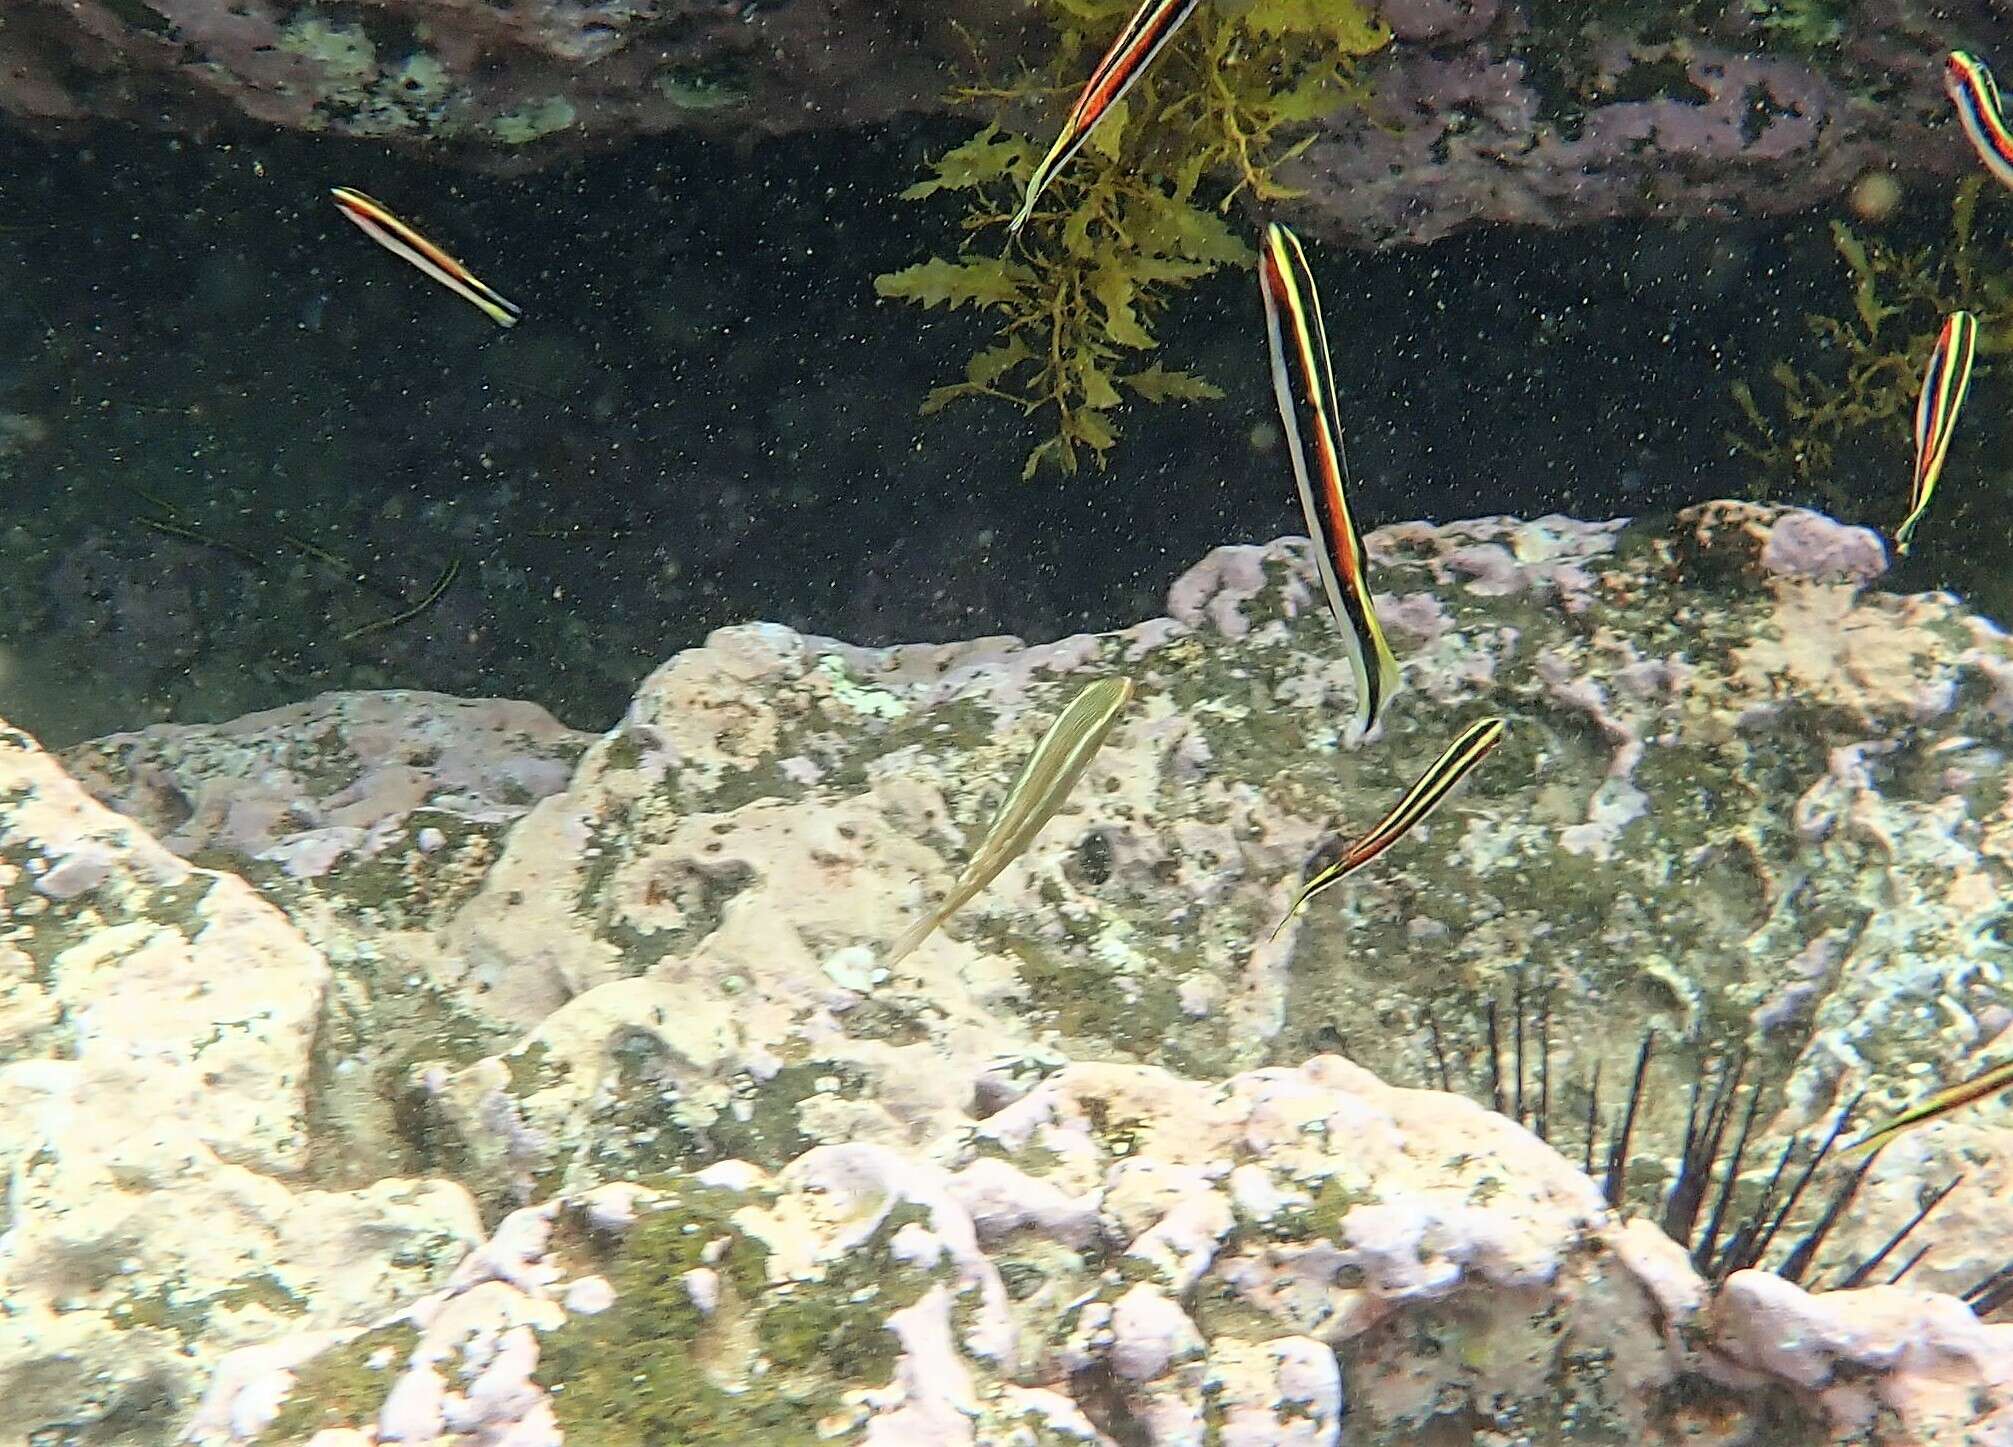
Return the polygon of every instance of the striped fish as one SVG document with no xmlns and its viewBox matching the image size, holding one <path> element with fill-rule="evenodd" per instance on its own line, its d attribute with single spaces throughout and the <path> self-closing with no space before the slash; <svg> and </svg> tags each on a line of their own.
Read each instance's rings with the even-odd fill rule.
<svg viewBox="0 0 2013 1447">
<path fill-rule="evenodd" d="M 1957 310 L 1947 319 L 1934 349 L 1925 374 L 1914 422 L 1916 457 L 1909 512 L 1894 534 L 1897 554 L 1907 555 L 1913 531 L 1927 510 L 1946 458 L 1956 420 L 1971 378 L 1979 323 L 1971 313 Z"/>
<path fill-rule="evenodd" d="M 2013 1060 L 1986 1070 L 1961 1083 L 1932 1094 L 1861 1137 L 1847 1149 L 1854 1151 L 1878 1151 L 1899 1134 L 1915 1126 L 1928 1123 L 1967 1105 L 1975 1103 L 2013 1086 Z"/>
<path fill-rule="evenodd" d="M 1068 164 L 1098 124 L 1142 74 L 1196 8 L 1199 0 L 1144 0 L 1096 65 L 1055 141 L 1030 177 L 1023 203 L 1009 224 L 1009 233 L 1018 233 L 1030 218 L 1040 195 L 1052 179 Z"/>
<path fill-rule="evenodd" d="M 1133 681 L 1122 676 L 1095 681 L 1078 692 L 1041 739 L 1002 802 L 979 847 L 941 903 L 907 930 L 892 946 L 884 964 L 890 968 L 914 950 L 948 918 L 989 884 L 1006 865 L 1024 851 L 1056 811 L 1089 763 L 1133 693 Z"/>
<path fill-rule="evenodd" d="M 1378 620 L 1367 580 L 1367 557 L 1345 498 L 1346 458 L 1333 412 L 1335 388 L 1318 295 L 1302 247 L 1290 229 L 1275 223 L 1267 227 L 1259 260 L 1259 277 L 1266 315 L 1274 387 L 1309 532 L 1328 602 L 1347 640 L 1357 688 L 1356 721 L 1359 738 L 1374 728 L 1399 684 L 1399 668 Z"/>
<path fill-rule="evenodd" d="M 2009 131 L 2006 114 L 1994 77 L 1985 62 L 1964 51 L 1953 51 L 1945 62 L 1945 88 L 1955 106 L 1963 128 L 1987 169 L 2002 184 L 2013 189 L 2013 131 Z"/>
<path fill-rule="evenodd" d="M 1374 860 L 1427 817 L 1489 752 L 1507 735 L 1507 722 L 1499 716 L 1480 720 L 1464 731 L 1408 790 L 1393 809 L 1365 835 L 1345 848 L 1340 857 L 1305 881 L 1288 912 L 1273 932 L 1274 939 L 1311 899 Z"/>
<path fill-rule="evenodd" d="M 504 328 L 514 326 L 523 314 L 520 308 L 480 281 L 462 264 L 366 194 L 348 187 L 335 187 L 330 193 L 343 214 L 376 242 L 475 305 Z"/>
</svg>

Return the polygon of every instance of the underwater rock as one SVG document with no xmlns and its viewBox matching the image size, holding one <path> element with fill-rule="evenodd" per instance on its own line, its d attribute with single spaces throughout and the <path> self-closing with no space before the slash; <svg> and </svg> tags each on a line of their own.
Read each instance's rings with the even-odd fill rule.
<svg viewBox="0 0 2013 1447">
<path fill-rule="evenodd" d="M 1918 1442 L 2005 1440 L 2013 1431 L 2013 1403 L 2005 1395 L 2013 1383 L 2013 1325 L 1982 1326 L 1968 1309 L 1951 1297 L 1887 1287 L 1812 1297 L 1767 1272 L 1747 1271 L 1730 1277 L 1713 1305 L 1716 1350 L 1735 1366 L 1789 1381 L 1819 1398 L 1834 1435 Z"/>
<path fill-rule="evenodd" d="M 776 3 L 577 4 L 569 0 L 508 0 L 480 5 L 458 0 L 411 0 L 392 9 L 255 0 L 224 6 L 209 0 L 82 0 L 12 15 L 0 39 L 0 109 L 33 124 L 107 117 L 200 132 L 232 113 L 286 128 L 411 144 L 447 144 L 498 162 L 533 150 L 546 159 L 631 135 L 692 128 L 755 134 L 861 124 L 935 106 L 944 82 L 938 66 L 956 51 L 955 24 L 984 35 L 1001 27 L 990 7 L 964 3 L 890 10 L 858 0 L 780 0 Z"/>
<path fill-rule="evenodd" d="M 252 861 L 273 862 L 295 877 L 323 874 L 343 855 L 373 856 L 422 814 L 495 825 L 514 820 L 534 802 L 563 788 L 590 736 L 566 728 L 535 704 L 506 700 L 472 700 L 403 690 L 336 693 L 214 725 L 161 725 L 95 739 L 63 752 L 62 765 L 100 801 L 140 823 L 175 853 L 240 869 Z"/>
<path fill-rule="evenodd" d="M 762 624 L 725 629 L 662 666 L 560 781 L 576 739 L 497 705 L 343 695 L 258 724 L 134 735 L 74 750 L 80 769 L 143 759 L 148 786 L 103 771 L 95 786 L 165 829 L 187 824 L 161 797 L 228 799 L 232 780 L 284 765 L 271 790 L 360 800 L 388 825 L 316 874 L 267 857 L 283 826 L 203 826 L 246 881 L 201 873 L 100 808 L 18 741 L 90 829 L 48 846 L 35 798 L 0 786 L 0 859 L 10 869 L 6 1071 L 60 1069 L 69 1020 L 32 960 L 84 961 L 65 923 L 131 894 L 130 863 L 240 899 L 300 963 L 272 1093 L 272 1176 L 306 1171 L 327 1204 L 466 1188 L 506 1223 L 480 1252 L 450 1231 L 395 1278 L 255 1331 L 191 1325 L 193 1363 L 242 1345 L 201 1420 L 351 1430 L 359 1441 L 562 1430 L 570 1410 L 623 1410 L 642 1441 L 831 1428 L 862 1441 L 1191 1440 L 1211 1424 L 1251 1441 L 1397 1441 L 1443 1415 L 1542 1440 L 1826 1441 L 1974 1428 L 2004 1411 L 2008 1327 L 1965 1327 L 1951 1298 L 2002 1267 L 2013 1231 L 2013 1133 L 1997 1101 L 1900 1138 L 1875 1164 L 1798 1288 L 1705 1283 L 1655 1220 L 1704 1062 L 1744 1051 L 1765 1090 L 1751 1172 L 1865 1091 L 1861 1117 L 1877 1116 L 2005 1049 L 2013 642 L 1949 595 L 1881 592 L 1878 538 L 1810 513 L 1719 502 L 1652 524 L 1497 518 L 1382 528 L 1365 540 L 1404 683 L 1378 736 L 1346 745 L 1352 679 L 1302 539 L 1217 549 L 1171 588 L 1168 615 L 1111 634 L 865 649 Z M 892 970 L 885 947 L 949 885 L 1053 712 L 1090 677 L 1123 670 L 1138 693 L 1055 820 L 982 894 Z M 1510 736 L 1433 819 L 1270 938 L 1310 861 L 1367 826 L 1464 726 L 1503 715 Z M 1836 1285 L 1957 1173 L 1966 1178 L 1920 1233 L 1930 1255 L 1862 1315 Z M 1617 1188 L 1645 1214 L 1618 1220 L 1588 1176 L 1647 1028 L 1660 1037 Z M 476 1346 L 415 1352 L 433 1318 L 383 1316 L 434 1291 L 433 1313 L 470 1312 Z M 1935 1364 L 1891 1347 L 1912 1319 L 1951 1347 Z M 462 732 L 471 756 L 417 764 L 410 740 Z M 158 1259 L 223 1249 L 159 1226 Z M 225 955 L 205 974 L 250 991 L 260 977 Z M 186 929 L 168 943 L 202 962 L 212 932 Z M 102 1316 L 64 1327 L 117 1352 Z M 1784 1230 L 1779 1258 L 1818 1210 L 1815 1193 Z"/>
<path fill-rule="evenodd" d="M 1957 1300 L 1893 1287 L 1814 1295 L 1764 1272 L 1739 1273 L 1714 1295 L 1654 1227 L 1608 1213 L 1595 1183 L 1520 1126 L 1457 1095 L 1392 1087 L 1332 1055 L 1205 1084 L 1141 1065 L 1067 1065 L 1013 1105 L 920 1153 L 863 1144 L 817 1147 L 773 1175 L 737 1162 L 569 1196 L 514 1213 L 443 1289 L 340 1343 L 312 1342 L 330 1366 L 290 1345 L 251 1347 L 226 1360 L 196 1421 L 197 1442 L 237 1441 L 275 1422 L 357 1432 L 341 1441 L 551 1441 L 577 1427 L 636 1441 L 811 1441 L 814 1437 L 871 1443 L 1398 1444 L 1449 1418 L 1536 1441 L 1928 1442 L 1940 1432 L 2002 1432 L 2013 1417 L 2013 1326 L 1982 1327 Z M 980 1172 L 1031 1197 L 1090 1202 L 1088 1234 L 1069 1216 L 975 1216 L 961 1185 Z"/>
<path fill-rule="evenodd" d="M 569 0 L 410 0 L 391 8 L 251 0 L 75 0 L 22 10 L 0 34 L 0 111 L 45 128 L 95 116 L 199 132 L 234 114 L 285 128 L 383 140 L 497 168 L 541 164 L 638 135 L 695 129 L 744 136 L 836 128 L 942 111 L 948 77 L 969 73 L 973 41 L 997 79 L 1035 43 L 1019 10 L 970 3 L 878 5 L 852 0 L 580 5 Z M 1750 5 L 1673 20 L 1665 6 L 1551 6 L 1534 0 L 1387 0 L 1378 6 L 1397 42 L 1368 68 L 1362 105 L 1339 103 L 1310 148 L 1282 177 L 1307 193 L 1292 209 L 1300 223 L 1333 240 L 1368 246 L 1426 242 L 1479 222 L 1551 226 L 1620 217 L 1669 219 L 1783 213 L 1835 197 L 1868 171 L 1952 173 L 1971 160 L 1939 88 L 1940 59 L 1952 42 L 1992 50 L 1994 22 L 1974 13 L 1961 37 L 1918 22 L 1893 6 Z"/>
<path fill-rule="evenodd" d="M 1545 88 L 1556 82 L 1547 60 L 1514 52 L 1506 39 L 1452 50 L 1400 49 L 1359 117 L 1343 117 L 1282 175 L 1309 193 L 1292 210 L 1308 231 L 1369 247 L 1430 242 L 1483 221 L 1548 226 L 1622 218 L 1731 217 L 1791 213 L 1838 194 L 1867 170 L 1886 166 L 1899 124 L 1880 104 L 1854 97 L 1808 61 L 1697 46 L 1681 61 L 1638 58 L 1624 40 L 1601 47 L 1602 88 L 1613 90 L 1631 68 L 1676 69 L 1674 92 L 1580 103 L 1564 124 Z"/>
<path fill-rule="evenodd" d="M 1386 527 L 1368 541 L 1409 692 L 1378 741 L 1345 751 L 1336 723 L 1349 680 L 1299 541 L 1218 550 L 1172 587 L 1169 619 L 1031 648 L 1009 639 L 864 650 L 763 625 L 723 630 L 652 675 L 621 725 L 586 752 L 571 783 L 513 822 L 463 825 L 431 852 L 420 831 L 390 832 L 369 865 L 345 859 L 318 879 L 251 870 L 335 958 L 373 964 L 372 992 L 390 999 L 413 977 L 489 1051 L 413 1059 L 414 1102 L 496 1189 L 523 1194 L 716 1154 L 751 1156 L 771 1168 L 822 1139 L 913 1146 L 966 1113 L 966 1083 L 943 1062 L 976 1063 L 995 1105 L 1048 1057 L 1119 1054 L 1210 1075 L 1339 1044 L 1379 1071 L 1424 1079 L 1427 1007 L 1456 1051 L 1479 1046 L 1483 1005 L 1525 978 L 1553 987 L 1562 1078 L 1626 1078 L 1639 1028 L 1652 1022 L 1704 1054 L 1754 1029 L 1796 1084 L 1783 1128 L 1808 1126 L 1858 1084 L 1901 1097 L 1925 1062 L 1949 1074 L 1994 1033 L 1999 806 L 1987 783 L 2004 755 L 2006 641 L 1948 597 L 1873 592 L 1877 538 L 1808 514 L 1713 503 L 1670 534 L 1554 519 Z M 1129 670 L 1142 691 L 1057 823 L 892 978 L 875 956 L 949 879 L 1073 675 Z M 1267 944 L 1303 864 L 1332 829 L 1363 826 L 1472 716 L 1508 715 L 1513 736 L 1441 818 Z M 1644 1124 L 1667 1140 L 1680 1102 L 1664 1092 Z"/>
<path fill-rule="evenodd" d="M 407 1301 L 465 1253 L 481 1233 L 473 1200 L 452 1182 L 384 1177 L 354 1190 L 319 1189 L 311 1172 L 312 1052 L 331 975 L 327 962 L 278 911 L 235 876 L 191 868 L 127 820 L 98 805 L 25 736 L 0 727 L 0 1179 L 0 1385 L 11 1429 L 59 1431 L 64 1441 L 158 1439 L 162 1418 L 185 1412 L 200 1378 L 222 1351 L 285 1331 L 320 1332 Z"/>
<path fill-rule="evenodd" d="M 1659 8 L 1550 7 L 1533 0 L 1456 4 L 1443 0 L 1390 0 L 1379 8 L 1398 38 L 1357 112 L 1339 111 L 1304 156 L 1282 174 L 1309 193 L 1293 209 L 1310 231 L 1363 247 L 1430 242 L 1479 222 L 1554 226 L 1620 218 L 1727 218 L 1791 213 L 1836 196 L 1867 173 L 1958 173 L 1967 159 L 1938 127 L 1947 111 L 1938 76 L 1953 35 L 1930 37 L 1880 6 L 1734 6 L 1695 33 Z M 1696 283 L 1722 290 L 1747 269 L 1739 255 L 1707 256 L 1701 252 Z"/>
</svg>

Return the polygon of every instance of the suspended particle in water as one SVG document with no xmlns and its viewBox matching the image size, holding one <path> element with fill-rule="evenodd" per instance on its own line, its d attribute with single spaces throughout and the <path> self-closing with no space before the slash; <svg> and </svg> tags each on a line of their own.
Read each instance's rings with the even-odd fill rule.
<svg viewBox="0 0 2013 1447">
<path fill-rule="evenodd" d="M 1899 181 L 1888 171 L 1870 171 L 1858 178 L 1849 195 L 1849 205 L 1855 216 L 1864 223 L 1874 224 L 1883 222 L 1890 218 L 1899 207 L 1903 194 Z"/>
</svg>

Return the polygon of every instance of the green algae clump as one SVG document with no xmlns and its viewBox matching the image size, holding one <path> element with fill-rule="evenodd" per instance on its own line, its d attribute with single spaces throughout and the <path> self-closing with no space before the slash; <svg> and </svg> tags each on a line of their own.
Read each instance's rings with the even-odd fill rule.
<svg viewBox="0 0 2013 1447">
<path fill-rule="evenodd" d="M 256 1440 L 263 1445 L 303 1441 L 325 1427 L 341 1427 L 375 1419 L 418 1342 L 420 1333 L 408 1323 L 400 1323 L 367 1331 L 348 1342 L 324 1352 L 295 1370 L 295 1382 L 277 1416 Z"/>
<path fill-rule="evenodd" d="M 721 1278 L 720 1314 L 738 1314 L 765 1289 L 766 1248 L 739 1231 L 729 1220 L 744 1198 L 733 1192 L 683 1186 L 671 1198 L 646 1209 L 614 1249 L 604 1272 L 617 1296 L 606 1312 L 572 1318 L 542 1339 L 538 1379 L 551 1390 L 555 1413 L 570 1444 L 637 1444 L 748 1440 L 790 1444 L 817 1440 L 810 1424 L 816 1414 L 771 1392 L 738 1394 L 717 1383 L 703 1364 L 710 1324 L 686 1288 L 685 1273 L 709 1265 Z M 711 1243 L 726 1240 L 724 1252 Z"/>
<path fill-rule="evenodd" d="M 542 1338 L 538 1379 L 549 1391 L 567 1442 L 582 1447 L 645 1447 L 753 1443 L 806 1447 L 828 1440 L 818 1423 L 840 1408 L 845 1388 L 888 1381 L 900 1348 L 885 1324 L 891 1312 L 918 1300 L 933 1279 L 929 1272 L 891 1260 L 886 1243 L 905 1223 L 927 1219 L 927 1211 L 901 1204 L 889 1211 L 872 1238 L 828 1268 L 823 1281 L 769 1281 L 767 1246 L 735 1222 L 736 1212 L 761 1205 L 760 1197 L 675 1179 L 669 1195 L 648 1207 L 599 1262 L 616 1295 L 612 1307 L 595 1315 L 574 1317 Z M 718 1299 L 709 1313 L 700 1310 L 687 1286 L 687 1274 L 704 1266 L 717 1274 Z"/>
<path fill-rule="evenodd" d="M 962 246 L 955 258 L 934 257 L 875 279 L 879 295 L 932 307 L 985 309 L 998 320 L 992 340 L 968 360 L 964 378 L 935 388 L 921 406 L 926 416 L 963 397 L 985 397 L 1052 418 L 1054 432 L 1027 454 L 1024 477 L 1048 462 L 1072 474 L 1084 449 L 1101 465 L 1120 434 L 1114 417 L 1127 398 L 1153 402 L 1217 399 L 1222 392 L 1203 378 L 1152 359 L 1161 342 L 1152 328 L 1175 294 L 1227 265 L 1248 266 L 1254 253 L 1224 217 L 1240 195 L 1273 202 L 1299 195 L 1276 178 L 1276 168 L 1311 144 L 1313 124 L 1355 97 L 1355 63 L 1387 44 L 1390 32 L 1357 0 L 1255 0 L 1230 12 L 1202 6 L 1048 187 L 1028 227 L 997 256 Z M 1048 64 L 1002 86 L 967 85 L 951 91 L 952 103 L 996 112 L 983 131 L 934 160 L 930 175 L 902 193 L 913 201 L 956 192 L 967 200 L 961 229 L 969 236 L 1004 231 L 1046 146 L 1010 128 L 1012 116 L 1056 114 L 1056 101 L 1072 98 L 1133 8 L 1133 0 L 1042 0 L 1058 38 Z"/>
</svg>

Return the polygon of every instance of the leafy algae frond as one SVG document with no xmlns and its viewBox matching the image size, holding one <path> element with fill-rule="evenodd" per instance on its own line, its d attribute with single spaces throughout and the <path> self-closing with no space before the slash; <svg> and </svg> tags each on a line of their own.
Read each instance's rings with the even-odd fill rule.
<svg viewBox="0 0 2013 1447">
<path fill-rule="evenodd" d="M 1749 427 L 1728 437 L 1729 445 L 1755 462 L 1765 488 L 1821 494 L 1835 510 L 1858 510 L 1861 491 L 1835 475 L 1840 443 L 1869 434 L 1888 434 L 1907 443 L 1924 367 L 1945 319 L 1954 309 L 1970 310 L 1979 320 L 1981 360 L 2013 350 L 2013 262 L 2008 262 L 2006 226 L 1979 224 L 1978 205 L 1985 178 L 1973 175 L 1960 185 L 1954 197 L 1948 243 L 1908 248 L 1863 239 L 1842 221 L 1832 223 L 1834 244 L 1849 276 L 1852 304 L 1850 315 L 1807 316 L 1817 360 L 1808 371 L 1779 359 L 1769 372 L 1779 394 L 1780 418 L 1772 418 L 1746 382 L 1733 383 L 1733 395 Z"/>
<path fill-rule="evenodd" d="M 954 259 L 938 257 L 875 278 L 878 294 L 923 305 L 990 309 L 999 322 L 991 342 L 970 358 L 963 379 L 934 388 L 921 406 L 925 416 L 964 396 L 990 398 L 1053 417 L 1054 433 L 1028 453 L 1024 477 L 1049 462 L 1073 474 L 1085 448 L 1101 466 L 1119 436 L 1115 415 L 1128 395 L 1149 402 L 1213 399 L 1223 394 L 1206 379 L 1152 359 L 1160 343 L 1153 327 L 1175 294 L 1226 265 L 1249 265 L 1254 254 L 1225 216 L 1239 196 L 1274 202 L 1299 195 L 1276 178 L 1276 169 L 1311 144 L 1313 123 L 1355 97 L 1355 63 L 1386 45 L 1390 33 L 1357 0 L 1254 0 L 1240 7 L 1201 7 L 1046 191 L 1029 227 L 1009 242 L 1005 228 L 1046 145 L 1010 128 L 1010 116 L 1059 117 L 1133 7 L 1133 0 L 1040 0 L 1058 36 L 1049 63 L 1005 86 L 965 85 L 950 92 L 953 103 L 995 111 L 991 124 L 932 162 L 930 175 L 902 194 L 913 201 L 952 191 L 966 196 L 965 242 Z M 1000 255 L 973 248 L 997 237 Z"/>
</svg>

